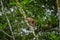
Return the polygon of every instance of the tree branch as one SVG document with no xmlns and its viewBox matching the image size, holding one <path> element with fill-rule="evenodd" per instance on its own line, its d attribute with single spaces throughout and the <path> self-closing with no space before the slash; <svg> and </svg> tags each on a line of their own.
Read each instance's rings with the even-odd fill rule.
<svg viewBox="0 0 60 40">
<path fill-rule="evenodd" d="M 4 8 L 2 0 L 1 0 L 2 12 L 3 13 L 5 14 L 8 24 L 12 35 L 13 39 L 14 40 L 15 40 L 14 34 L 12 28 L 11 24 L 6 13 L 4 13 L 3 7 Z"/>
<path fill-rule="evenodd" d="M 59 23 L 59 37 L 60 35 L 60 8 L 59 5 L 60 7 L 59 3 L 60 5 L 59 0 L 56 0 L 57 6 L 58 13 Z"/>
</svg>

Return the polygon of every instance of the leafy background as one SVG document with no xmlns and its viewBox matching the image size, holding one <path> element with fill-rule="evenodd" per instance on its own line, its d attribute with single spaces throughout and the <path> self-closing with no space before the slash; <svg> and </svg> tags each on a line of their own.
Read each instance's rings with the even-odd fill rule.
<svg viewBox="0 0 60 40">
<path fill-rule="evenodd" d="M 35 33 L 38 35 L 38 38 L 39 40 L 59 40 L 60 39 L 58 34 L 58 14 L 57 14 L 57 5 L 56 5 L 56 0 L 18 0 L 19 3 L 22 5 L 22 8 L 24 11 L 27 17 L 30 17 L 32 18 L 35 19 L 36 22 L 35 28 L 37 28 L 35 29 Z M 0 7 L 1 9 L 0 9 L 0 30 L 2 31 L 0 32 L 0 40 L 12 40 L 13 39 L 9 37 L 2 32 L 4 31 L 10 35 L 11 35 L 11 31 L 10 32 L 9 26 L 5 14 L 7 14 L 8 17 L 12 26 L 12 30 L 13 30 L 15 37 L 15 40 L 34 40 L 34 35 L 31 32 L 30 30 L 28 30 L 30 28 L 26 25 L 26 23 L 25 23 L 23 15 L 21 14 L 21 12 L 19 11 L 19 9 L 20 8 L 19 5 L 17 4 L 16 0 L 2 0 L 2 3 L 3 3 L 3 11 L 2 11 L 2 5 L 1 5 L 1 1 L 0 1 Z M 4 12 L 4 13 L 3 13 Z"/>
</svg>

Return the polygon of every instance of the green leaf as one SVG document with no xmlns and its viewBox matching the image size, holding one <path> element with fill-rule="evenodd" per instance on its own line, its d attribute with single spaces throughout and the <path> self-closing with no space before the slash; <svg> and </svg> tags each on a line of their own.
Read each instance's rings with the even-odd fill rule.
<svg viewBox="0 0 60 40">
<path fill-rule="evenodd" d="M 28 4 L 32 2 L 34 0 L 25 0 L 21 2 L 24 4 Z"/>
<path fill-rule="evenodd" d="M 15 2 L 10 2 L 10 5 L 16 5 L 14 6 L 19 5 Z"/>
</svg>

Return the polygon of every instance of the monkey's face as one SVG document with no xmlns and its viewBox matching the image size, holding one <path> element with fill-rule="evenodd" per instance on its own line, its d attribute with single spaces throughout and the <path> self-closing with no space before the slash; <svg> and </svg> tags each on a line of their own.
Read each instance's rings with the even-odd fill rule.
<svg viewBox="0 0 60 40">
<path fill-rule="evenodd" d="M 28 21 L 29 25 L 34 26 L 35 26 L 35 20 L 32 18 L 29 17 L 25 19 Z"/>
</svg>

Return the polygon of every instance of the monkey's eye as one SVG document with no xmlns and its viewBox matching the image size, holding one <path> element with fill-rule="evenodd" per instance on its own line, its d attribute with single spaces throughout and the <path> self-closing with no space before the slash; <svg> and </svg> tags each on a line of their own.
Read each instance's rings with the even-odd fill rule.
<svg viewBox="0 0 60 40">
<path fill-rule="evenodd" d="M 32 21 L 32 24 L 34 24 L 34 21 Z"/>
</svg>

